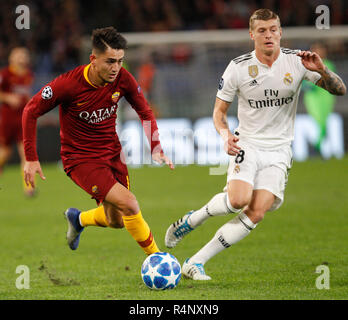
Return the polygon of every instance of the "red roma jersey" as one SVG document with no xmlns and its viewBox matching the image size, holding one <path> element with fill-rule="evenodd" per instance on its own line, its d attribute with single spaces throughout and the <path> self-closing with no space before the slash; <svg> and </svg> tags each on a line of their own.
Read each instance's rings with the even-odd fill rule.
<svg viewBox="0 0 348 320">
<path fill-rule="evenodd" d="M 0 91 L 7 93 L 12 93 L 17 94 L 21 96 L 21 105 L 15 109 L 4 103 L 1 104 L 1 116 L 7 119 L 10 119 L 14 121 L 17 119 L 21 120 L 22 112 L 26 104 L 29 100 L 31 95 L 31 91 L 33 80 L 33 76 L 30 70 L 25 75 L 18 75 L 14 73 L 11 67 L 6 67 L 0 71 Z"/>
<path fill-rule="evenodd" d="M 147 137 L 151 146 L 151 151 L 162 152 L 161 146 L 158 137 L 158 131 L 155 118 L 139 86 L 133 76 L 126 69 L 121 68 L 114 82 L 108 84 L 103 87 L 96 87 L 88 80 L 88 71 L 91 65 L 83 65 L 59 76 L 44 87 L 29 101 L 24 110 L 22 119 L 25 154 L 27 161 L 34 161 L 38 160 L 36 148 L 36 126 L 37 118 L 55 107 L 59 104 L 60 121 L 61 155 L 65 171 L 82 162 L 89 160 L 95 162 L 108 162 L 120 154 L 121 146 L 116 131 L 116 113 L 119 99 L 124 96 L 137 113 L 142 122 Z"/>
</svg>

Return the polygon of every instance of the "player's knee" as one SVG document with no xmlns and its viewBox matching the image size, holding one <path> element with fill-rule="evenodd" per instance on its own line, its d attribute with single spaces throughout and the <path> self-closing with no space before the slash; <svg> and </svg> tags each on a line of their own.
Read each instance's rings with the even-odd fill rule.
<svg viewBox="0 0 348 320">
<path fill-rule="evenodd" d="M 138 214 L 140 210 L 137 200 L 133 194 L 131 194 L 117 204 L 123 216 L 124 215 L 128 216 Z"/>
<path fill-rule="evenodd" d="M 130 192 L 125 192 L 120 196 L 114 197 L 110 197 L 106 200 L 112 205 L 114 211 L 116 211 L 118 215 L 123 216 L 127 216 L 136 214 L 140 211 L 138 203 L 136 197 Z"/>
<path fill-rule="evenodd" d="M 256 224 L 263 220 L 265 215 L 266 211 L 261 208 L 247 208 L 244 212 L 253 223 Z"/>
<path fill-rule="evenodd" d="M 125 226 L 124 225 L 122 217 L 122 212 L 116 207 L 112 205 L 104 203 L 104 207 L 105 213 L 106 223 L 108 227 L 113 228 L 122 228 Z"/>
<path fill-rule="evenodd" d="M 250 201 L 243 196 L 244 195 L 233 194 L 228 194 L 228 199 L 230 203 L 231 207 L 232 207 L 236 209 L 241 209 L 245 207 L 248 203 Z"/>
<path fill-rule="evenodd" d="M 124 223 L 122 217 L 123 216 L 116 216 L 118 217 L 113 217 L 107 218 L 108 222 L 108 226 L 112 228 L 124 228 Z"/>
</svg>

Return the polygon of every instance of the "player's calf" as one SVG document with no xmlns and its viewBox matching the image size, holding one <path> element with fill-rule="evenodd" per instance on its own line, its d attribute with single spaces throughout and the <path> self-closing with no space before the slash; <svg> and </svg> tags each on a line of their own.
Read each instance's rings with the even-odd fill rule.
<svg viewBox="0 0 348 320">
<path fill-rule="evenodd" d="M 224 192 L 217 194 L 204 206 L 200 210 L 194 211 L 189 220 L 190 225 L 194 228 L 200 225 L 204 222 L 210 217 L 219 216 L 224 216 L 231 213 L 239 213 L 243 207 L 243 205 L 240 206 L 231 204 L 230 198 L 227 192 Z"/>
<path fill-rule="evenodd" d="M 223 192 L 216 195 L 204 206 L 200 209 L 195 211 L 191 211 L 183 217 L 172 224 L 168 228 L 165 237 L 165 245 L 169 248 L 173 248 L 189 233 L 204 222 L 210 217 L 217 216 L 222 216 L 226 215 L 230 213 L 237 213 L 242 210 L 239 208 L 232 207 L 230 203 L 229 198 L 227 193 Z"/>
<path fill-rule="evenodd" d="M 157 246 L 152 233 L 149 226 L 143 217 L 140 210 L 137 214 L 133 215 L 123 216 L 124 225 L 127 230 L 147 255 L 149 255 L 153 253 L 160 252 L 160 250 Z"/>
<path fill-rule="evenodd" d="M 204 265 L 208 261 L 214 256 L 225 249 L 226 249 L 245 238 L 256 226 L 246 215 L 244 212 L 242 212 L 225 224 L 219 229 L 211 240 L 201 249 L 193 256 L 189 259 L 191 263 L 196 263 Z"/>
<path fill-rule="evenodd" d="M 119 218 L 122 217 L 123 225 L 147 255 L 160 251 L 156 244 L 152 233 L 147 223 L 144 219 L 141 212 L 136 198 L 129 190 L 119 183 L 116 183 L 107 194 L 105 198 L 105 202 L 111 204 L 113 208 L 113 212 L 118 214 L 108 218 L 113 219 L 120 226 Z"/>
</svg>

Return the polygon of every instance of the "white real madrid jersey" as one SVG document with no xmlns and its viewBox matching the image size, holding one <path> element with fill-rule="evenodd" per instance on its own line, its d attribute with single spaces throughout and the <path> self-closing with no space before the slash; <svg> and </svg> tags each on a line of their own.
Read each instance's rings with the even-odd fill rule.
<svg viewBox="0 0 348 320">
<path fill-rule="evenodd" d="M 272 149 L 285 145 L 290 145 L 294 135 L 294 124 L 297 106 L 301 85 L 303 79 L 316 83 L 321 77 L 319 73 L 313 72 L 308 70 L 302 65 L 301 58 L 295 54 L 299 51 L 281 48 L 280 53 L 276 61 L 270 67 L 262 63 L 256 58 L 255 51 L 246 54 L 236 58 L 231 61 L 225 71 L 220 81 L 217 97 L 227 102 L 232 102 L 235 96 L 238 95 L 238 116 L 239 124 L 237 130 L 241 138 L 260 148 Z"/>
</svg>

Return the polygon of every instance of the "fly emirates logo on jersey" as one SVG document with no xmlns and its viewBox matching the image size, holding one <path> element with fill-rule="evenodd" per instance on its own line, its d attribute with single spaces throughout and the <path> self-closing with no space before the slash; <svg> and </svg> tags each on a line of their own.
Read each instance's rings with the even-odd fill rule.
<svg viewBox="0 0 348 320">
<path fill-rule="evenodd" d="M 83 119 L 89 123 L 90 124 L 94 124 L 99 123 L 109 118 L 114 114 L 115 114 L 117 107 L 117 105 L 113 105 L 110 107 L 102 108 L 92 111 L 83 111 L 79 113 L 79 118 Z"/>
<path fill-rule="evenodd" d="M 258 109 L 268 107 L 280 107 L 284 105 L 287 105 L 293 102 L 293 94 L 289 96 L 285 97 L 280 97 L 279 94 L 279 90 L 267 89 L 265 89 L 264 92 L 265 99 L 260 100 L 248 99 L 249 106 L 254 109 Z"/>
</svg>

